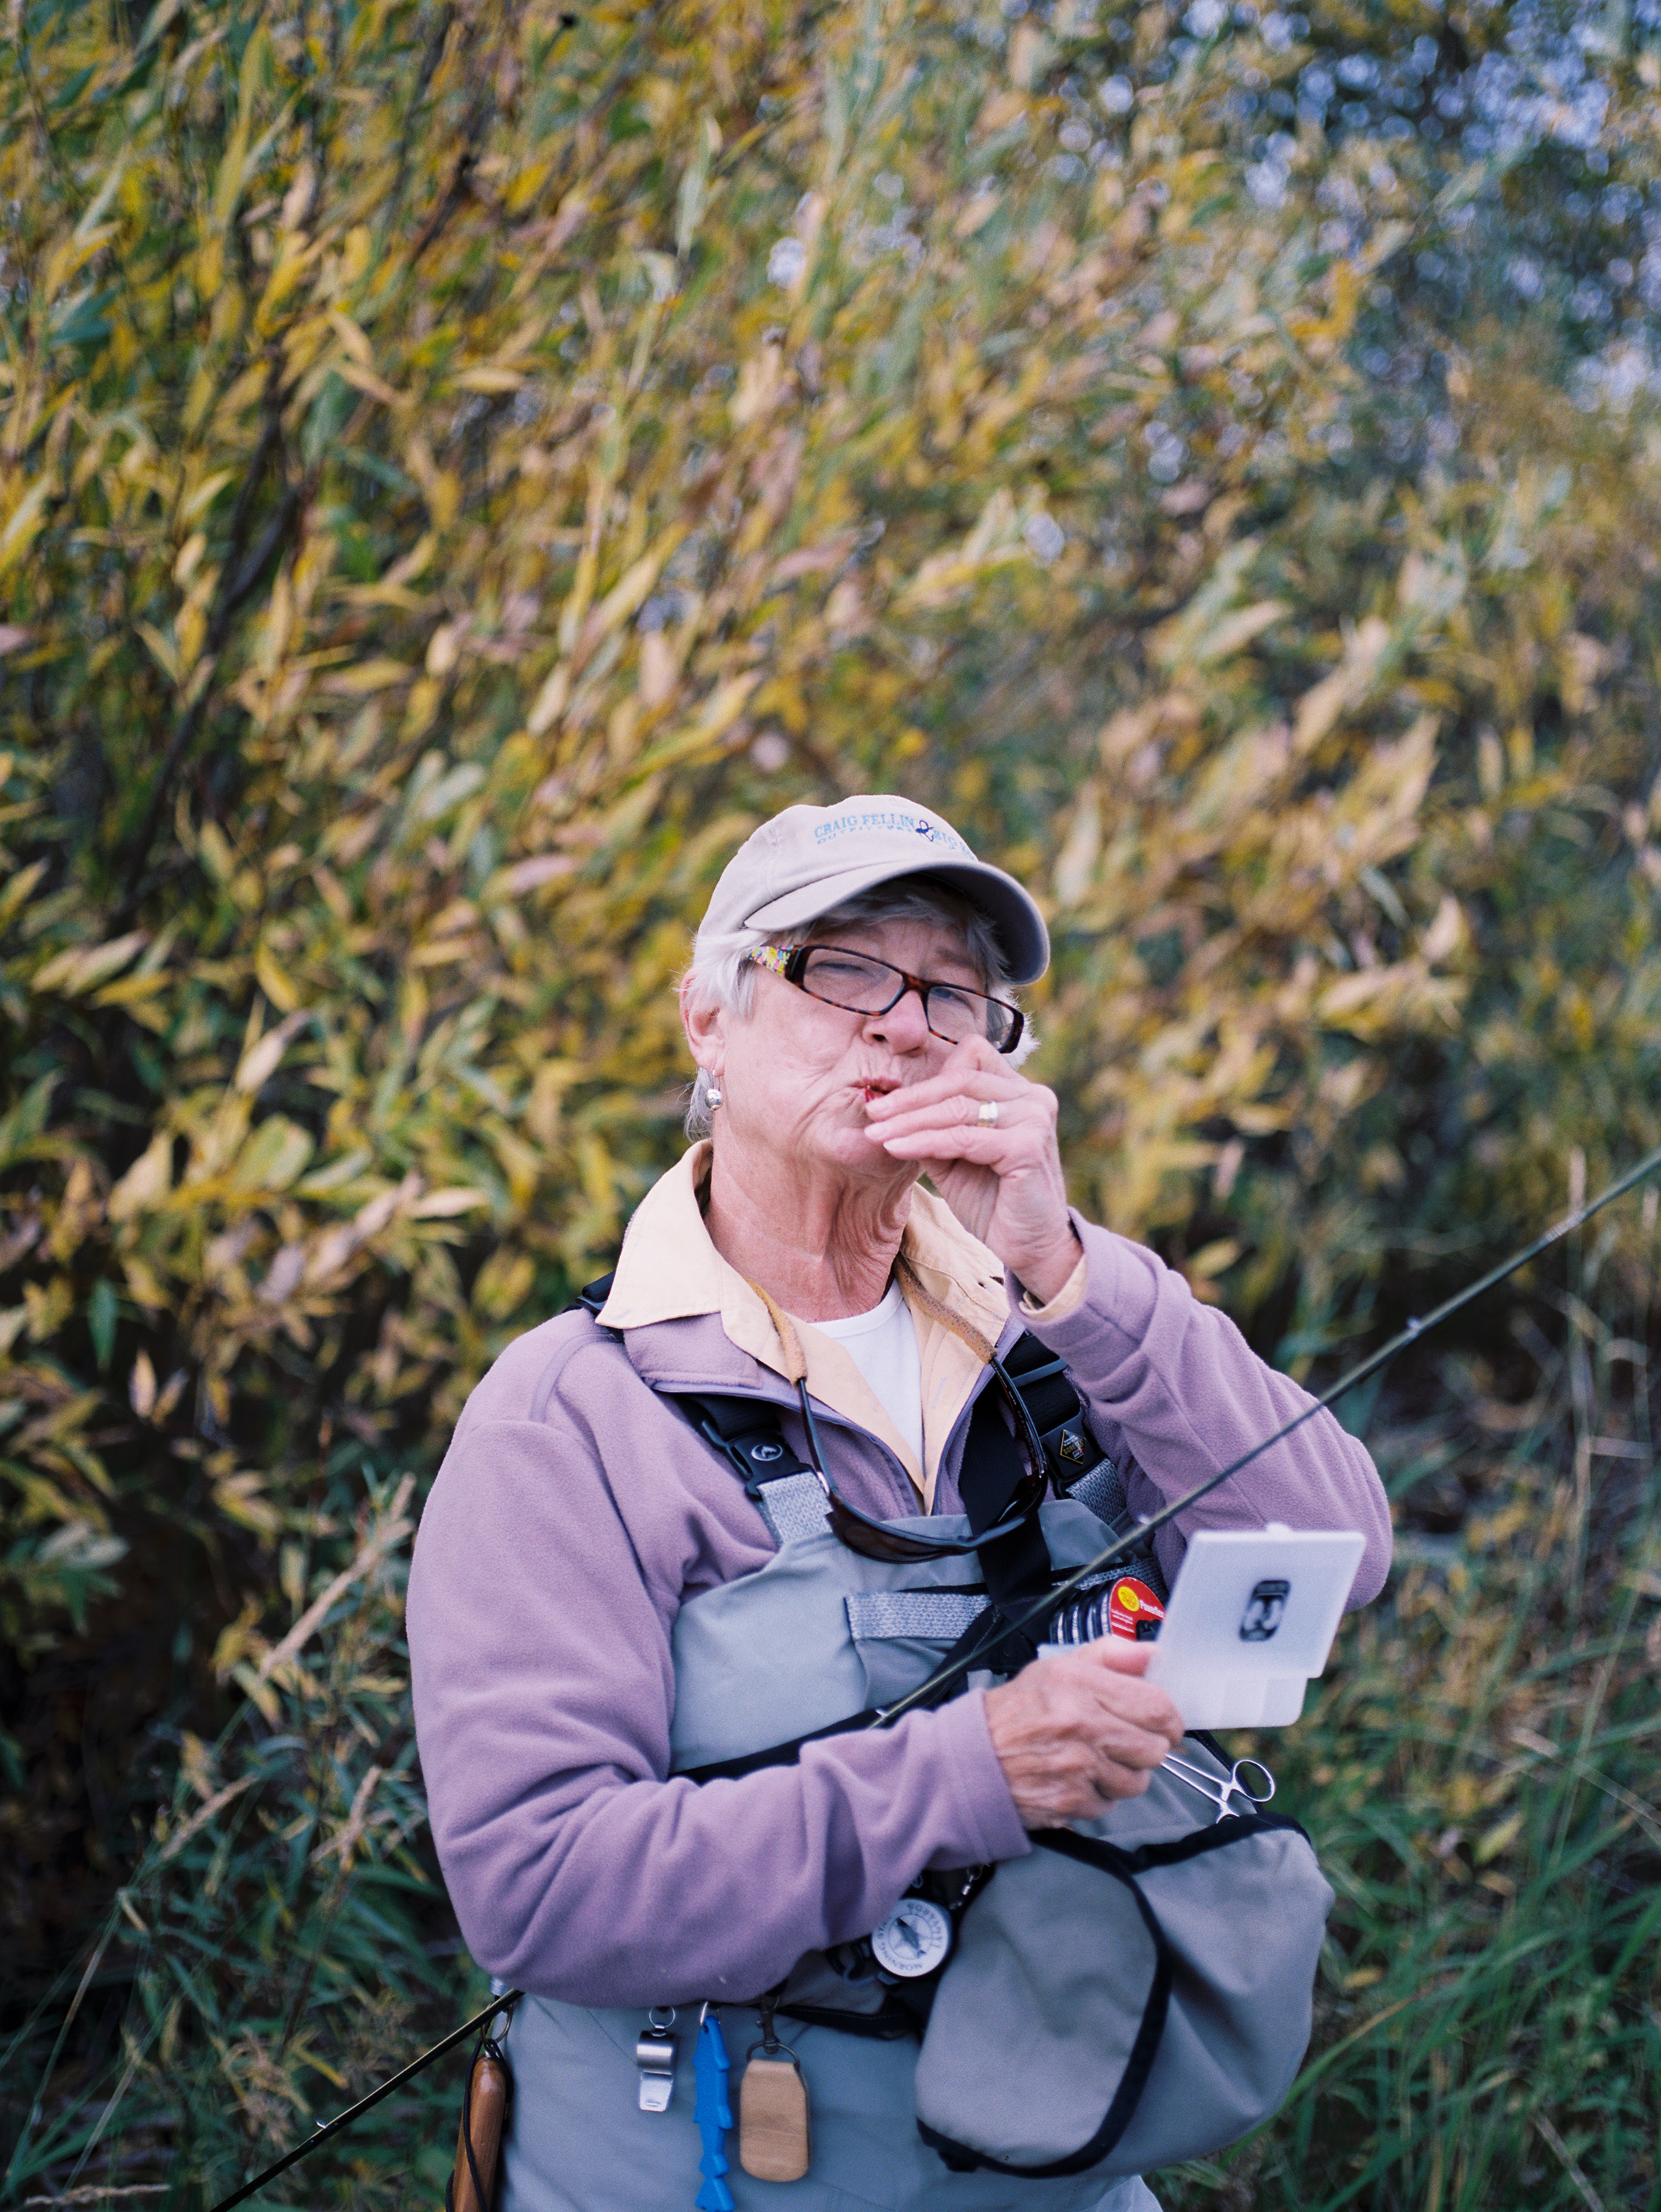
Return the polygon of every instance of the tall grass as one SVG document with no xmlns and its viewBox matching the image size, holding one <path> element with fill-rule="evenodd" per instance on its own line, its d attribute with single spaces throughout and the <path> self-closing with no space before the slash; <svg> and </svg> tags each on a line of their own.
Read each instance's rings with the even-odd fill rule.
<svg viewBox="0 0 1661 2212">
<path fill-rule="evenodd" d="M 170 1807 L 80 1962 L 0 2054 L 0 2087 L 12 2125 L 1 2202 L 71 2201 L 197 2207 L 212 2203 L 391 2072 L 484 1999 L 484 1985 L 460 1951 L 432 1856 L 415 1753 L 401 1617 L 412 1484 L 377 1477 L 359 1455 L 335 1470 L 314 1516 L 319 1547 L 356 1535 L 346 1566 L 309 1572 L 302 1557 L 286 1573 L 295 1625 L 274 1646 L 258 1636 L 250 1610 L 220 1638 L 218 1668 L 246 1692 L 237 1717 L 215 1744 L 181 1736 Z M 442 2203 L 456 2062 L 387 2102 L 259 2200 L 269 2208 Z"/>
<path fill-rule="evenodd" d="M 1233 2152 L 1157 2178 L 1171 2212 L 1205 2206 L 1437 2212 L 1660 2207 L 1661 1808 L 1654 1785 L 1661 1580 L 1652 1419 L 1652 1304 L 1603 1279 L 1608 1243 L 1571 1255 L 1567 1290 L 1516 1306 L 1503 1358 L 1426 1351 L 1384 1396 L 1372 1441 L 1397 1504 L 1399 1565 L 1385 1599 L 1351 1624 L 1299 1729 L 1261 1741 L 1287 1806 L 1310 1826 L 1338 1895 L 1322 1969 L 1311 2057 L 1279 2118 Z M 362 1466 L 338 1462 L 319 1497 L 319 1537 L 356 1536 L 349 1569 L 287 1573 L 295 1628 L 274 1647 L 246 1619 L 222 1638 L 219 1667 L 246 1690 L 239 1717 L 216 1744 L 180 1741 L 171 1809 L 72 1974 L 0 2057 L 11 2145 L 1 2203 L 179 2206 L 198 2212 L 484 2001 L 484 1984 L 456 1942 L 433 1865 L 413 1753 L 400 1612 L 410 1488 Z M 429 2207 L 442 2200 L 462 2059 L 459 2052 L 267 2191 L 267 2207 Z"/>
<path fill-rule="evenodd" d="M 1400 1419 L 1371 1438 L 1397 1504 L 1399 1564 L 1386 1600 L 1348 1625 L 1328 1679 L 1298 1730 L 1262 1744 L 1288 1804 L 1310 1826 L 1338 1895 L 1323 1964 L 1311 2057 L 1280 2117 L 1234 2154 L 1162 2178 L 1172 2212 L 1202 2204 L 1286 2206 L 1301 2212 L 1493 2212 L 1495 2207 L 1653 2208 L 1661 2203 L 1661 1795 L 1656 1790 L 1661 1583 L 1649 1352 L 1652 1296 L 1620 1333 L 1600 1312 L 1601 1246 L 1573 1254 L 1555 1342 L 1520 1309 L 1504 1370 L 1450 1357 L 1440 1362 L 1447 1396 L 1433 1420 Z M 1652 1254 L 1657 1200 L 1643 1202 Z"/>
</svg>

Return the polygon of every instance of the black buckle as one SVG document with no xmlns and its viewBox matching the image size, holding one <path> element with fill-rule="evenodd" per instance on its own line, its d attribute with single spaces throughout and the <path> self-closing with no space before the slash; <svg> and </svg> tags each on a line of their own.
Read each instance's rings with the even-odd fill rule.
<svg viewBox="0 0 1661 2212">
<path fill-rule="evenodd" d="M 759 1504 L 761 1490 L 768 1484 L 809 1470 L 785 1443 L 776 1419 L 729 1436 L 724 1435 L 714 1421 L 706 1415 L 700 1423 L 703 1435 L 727 1457 L 743 1483 L 747 1496 Z"/>
</svg>

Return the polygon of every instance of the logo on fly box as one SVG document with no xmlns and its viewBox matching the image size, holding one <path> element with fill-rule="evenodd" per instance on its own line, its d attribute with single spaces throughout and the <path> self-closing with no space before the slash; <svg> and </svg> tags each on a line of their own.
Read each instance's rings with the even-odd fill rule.
<svg viewBox="0 0 1661 2212">
<path fill-rule="evenodd" d="M 1289 1581 L 1280 1577 L 1257 1581 L 1252 1590 L 1238 1629 L 1239 1640 L 1249 1643 L 1264 1643 L 1275 1637 L 1283 1619 L 1291 1587 Z"/>
</svg>

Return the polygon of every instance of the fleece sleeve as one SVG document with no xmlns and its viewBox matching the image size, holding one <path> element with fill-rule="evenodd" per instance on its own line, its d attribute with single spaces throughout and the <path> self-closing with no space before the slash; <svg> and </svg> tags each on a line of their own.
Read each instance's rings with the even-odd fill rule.
<svg viewBox="0 0 1661 2212">
<path fill-rule="evenodd" d="M 1143 1246 L 1074 1216 L 1084 1256 L 1074 1277 L 1049 1306 L 1032 1307 L 1011 1285 L 1012 1310 L 1020 1322 L 1066 1361 L 1098 1441 L 1126 1475 L 1128 1502 L 1142 1513 L 1155 1511 L 1268 1437 L 1312 1403 L 1309 1393 L 1258 1358 L 1226 1315 L 1196 1298 L 1185 1279 Z M 1392 1553 L 1389 1504 L 1369 1453 L 1329 1412 L 1320 1411 L 1155 1537 L 1163 1566 L 1174 1575 L 1188 1534 L 1202 1528 L 1257 1527 L 1275 1520 L 1294 1528 L 1357 1529 L 1367 1540 L 1348 1600 L 1352 1608 L 1370 1601 L 1383 1586 Z"/>
<path fill-rule="evenodd" d="M 424 1511 L 410 1583 L 409 1627 L 418 1738 L 438 1853 L 465 1936 L 481 1965 L 536 1994 L 594 2005 L 749 1998 L 778 1982 L 802 1953 L 864 1933 L 883 1918 L 925 1864 L 961 1865 L 1022 1855 L 1028 1848 L 974 1693 L 880 1731 L 845 1735 L 806 1747 L 799 1763 L 703 1785 L 667 1776 L 674 1683 L 669 1638 L 678 1592 L 709 1564 L 709 1523 L 666 1468 L 660 1437 L 608 1455 L 579 1413 L 556 1397 L 545 1420 L 464 1420 Z M 753 1512 L 732 1484 L 735 1511 Z M 642 1486 L 619 1498 L 625 1474 Z"/>
</svg>

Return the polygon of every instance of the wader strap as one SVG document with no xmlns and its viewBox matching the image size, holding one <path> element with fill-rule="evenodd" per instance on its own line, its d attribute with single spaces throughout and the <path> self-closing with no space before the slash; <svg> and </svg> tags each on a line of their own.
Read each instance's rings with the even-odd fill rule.
<svg viewBox="0 0 1661 2212">
<path fill-rule="evenodd" d="M 989 1598 L 973 1592 L 948 1589 L 913 1589 L 849 1594 L 844 1601 L 850 1633 L 856 1641 L 918 1639 L 954 1643 L 989 1609 Z"/>
<path fill-rule="evenodd" d="M 1056 1488 L 1083 1504 L 1117 1535 L 1129 1534 L 1135 1527 L 1121 1468 L 1104 1454 L 1084 1422 L 1081 1407 L 1062 1362 L 1050 1355 L 1029 1332 L 1013 1347 L 1005 1364 L 1040 1431 Z M 1147 1583 L 1163 1604 L 1170 1593 L 1151 1540 L 1147 1540 L 1130 1553 L 1117 1571 L 1131 1571 Z"/>
<path fill-rule="evenodd" d="M 1082 1503 L 1100 1519 L 1110 1525 L 1118 1523 L 1128 1512 L 1128 1502 L 1123 1480 L 1116 1463 L 1104 1458 L 1073 1485 L 1067 1494 Z"/>
<path fill-rule="evenodd" d="M 862 1731 L 882 1717 L 879 1709 L 870 1708 L 781 1743 L 690 1769 L 672 1770 L 672 1778 L 685 1778 L 699 1784 L 721 1778 L 738 1778 L 767 1766 L 797 1764 L 802 1747 L 840 1734 Z"/>
<path fill-rule="evenodd" d="M 1059 1492 L 1080 1498 L 1095 1511 L 1094 1499 L 1080 1485 L 1104 1466 L 1111 1478 L 1117 1474 L 1085 1422 L 1080 1401 L 1063 1363 L 1027 1332 L 1018 1341 L 1003 1363 L 1042 1437 L 1052 1478 Z"/>
<path fill-rule="evenodd" d="M 822 1534 L 827 1525 L 828 1499 L 818 1476 L 794 1453 L 783 1437 L 777 1407 L 767 1401 L 712 1394 L 675 1394 L 704 1435 L 729 1460 L 779 1545 Z"/>
<path fill-rule="evenodd" d="M 998 1394 L 983 1389 L 973 1408 L 958 1478 L 959 1492 L 973 1533 L 994 1526 L 1008 1508 L 1025 1470 L 1013 1437 L 1006 1426 Z M 1051 1563 L 1036 1515 L 1003 1537 L 980 1547 L 978 1553 L 992 1607 L 1007 1618 L 1042 1598 L 1051 1584 Z M 1037 1638 L 1029 1630 L 1011 1632 L 987 1656 L 995 1671 L 1013 1674 L 1036 1656 Z"/>
</svg>

